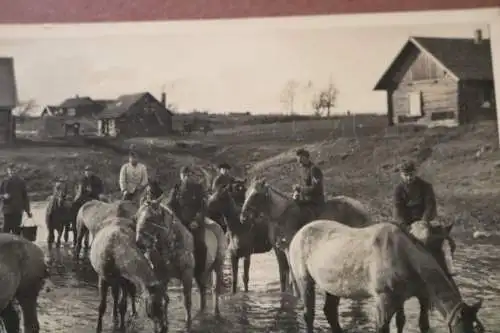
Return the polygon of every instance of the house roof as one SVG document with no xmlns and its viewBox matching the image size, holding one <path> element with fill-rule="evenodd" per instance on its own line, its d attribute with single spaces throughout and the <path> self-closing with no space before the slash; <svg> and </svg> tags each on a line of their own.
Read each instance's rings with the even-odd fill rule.
<svg viewBox="0 0 500 333">
<path fill-rule="evenodd" d="M 376 85 L 374 90 L 382 90 L 386 88 L 395 71 L 403 61 L 410 50 L 415 47 L 429 56 L 440 66 L 447 71 L 458 80 L 485 80 L 489 81 L 493 80 L 493 75 L 490 41 L 486 39 L 477 45 L 473 39 L 461 38 L 440 38 L 418 37 L 410 37 L 406 43 L 387 69 Z"/>
<path fill-rule="evenodd" d="M 123 95 L 119 96 L 114 103 L 109 105 L 98 117 L 100 119 L 118 118 L 128 112 L 131 107 L 142 98 L 146 95 L 152 96 L 150 98 L 156 99 L 152 95 L 147 92 L 143 92 L 139 93 Z M 165 110 L 171 114 L 173 113 L 169 109 L 165 108 Z"/>
<path fill-rule="evenodd" d="M 59 106 L 59 107 L 66 108 L 74 108 L 84 106 L 95 105 L 96 103 L 89 97 L 72 97 L 74 98 L 69 98 L 63 101 Z"/>
<path fill-rule="evenodd" d="M 0 107 L 14 108 L 18 103 L 16 82 L 14 70 L 14 62 L 13 58 L 0 58 Z"/>
</svg>

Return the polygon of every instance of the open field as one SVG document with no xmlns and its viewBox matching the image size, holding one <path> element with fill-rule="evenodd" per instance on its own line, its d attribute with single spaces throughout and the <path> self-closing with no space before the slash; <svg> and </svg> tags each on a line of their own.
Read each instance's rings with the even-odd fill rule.
<svg viewBox="0 0 500 333">
<path fill-rule="evenodd" d="M 181 165 L 188 164 L 200 166 L 205 170 L 212 170 L 212 165 L 225 160 L 236 166 L 236 172 L 241 176 L 264 175 L 272 184 L 285 191 L 290 192 L 291 186 L 297 182 L 296 166 L 293 162 L 293 150 L 304 145 L 312 150 L 314 158 L 325 172 L 327 194 L 341 193 L 361 199 L 372 207 L 375 214 L 382 216 L 390 216 L 392 189 L 399 178 L 395 167 L 404 157 L 412 157 L 421 162 L 421 175 L 435 184 L 440 207 L 440 213 L 446 220 L 455 221 L 465 228 L 497 228 L 499 220 L 500 178 L 499 174 L 500 154 L 497 150 L 497 133 L 494 121 L 452 129 L 386 128 L 384 116 L 358 116 L 318 120 L 319 119 L 254 125 L 242 124 L 232 127 L 220 127 L 208 135 L 194 134 L 190 136 L 163 138 L 139 138 L 110 142 L 106 149 L 101 143 L 92 141 L 71 145 L 47 143 L 40 147 L 33 143 L 9 149 L 1 149 L 0 176 L 4 176 L 4 164 L 10 161 L 19 163 L 33 193 L 42 197 L 50 193 L 51 182 L 56 176 L 65 175 L 71 180 L 76 179 L 85 164 L 93 164 L 106 182 L 107 190 L 116 192 L 119 167 L 126 160 L 126 150 L 132 143 L 153 171 L 161 176 L 167 187 L 177 180 L 177 173 Z"/>
</svg>

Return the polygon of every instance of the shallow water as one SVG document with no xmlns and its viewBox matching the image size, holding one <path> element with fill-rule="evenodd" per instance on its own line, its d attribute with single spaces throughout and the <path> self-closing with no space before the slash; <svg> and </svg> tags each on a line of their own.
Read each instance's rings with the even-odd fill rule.
<svg viewBox="0 0 500 333">
<path fill-rule="evenodd" d="M 304 327 L 299 302 L 292 296 L 280 293 L 279 289 L 277 264 L 273 253 L 252 256 L 250 283 L 250 292 L 232 295 L 227 288 L 221 300 L 222 320 L 216 320 L 212 314 L 211 295 L 208 295 L 208 309 L 207 313 L 194 319 L 192 332 L 254 332 L 285 333 L 304 332 Z M 94 332 L 97 315 L 98 295 L 96 284 L 96 275 L 87 260 L 77 266 L 72 262 L 72 250 L 68 245 L 58 249 L 52 249 L 47 255 L 51 261 L 50 291 L 43 291 L 39 299 L 39 316 L 42 332 Z M 498 242 L 487 240 L 457 240 L 457 251 L 455 257 L 458 284 L 466 301 L 472 302 L 477 296 L 484 299 L 483 307 L 479 314 L 487 332 L 500 332 L 500 259 L 498 255 Z M 372 301 L 356 302 L 342 299 L 340 307 L 341 324 L 346 332 L 373 332 Z M 172 282 L 169 293 L 171 301 L 169 307 L 170 332 L 184 332 L 184 316 L 181 293 L 177 282 Z M 413 299 L 406 303 L 407 321 L 405 332 L 418 332 L 418 302 Z M 145 317 L 143 305 L 139 303 L 139 317 L 130 321 L 127 332 L 152 332 L 152 325 Z M 328 327 L 322 312 L 322 297 L 318 297 L 315 324 L 317 332 L 329 332 Z M 438 313 L 432 313 L 431 324 L 435 332 L 448 332 Z M 112 332 L 111 299 L 109 295 L 107 313 L 104 319 L 104 332 Z M 41 226 L 44 206 L 40 204 L 34 206 L 35 221 Z M 44 228 L 39 228 L 37 244 L 46 249 Z M 196 287 L 193 291 L 193 315 L 199 308 L 199 297 Z M 227 261 L 226 268 L 226 286 L 230 284 L 230 267 Z M 240 277 L 240 287 L 242 290 L 242 282 Z M 396 330 L 393 322 L 392 331 Z M 240 276 L 243 269 L 240 265 Z"/>
</svg>

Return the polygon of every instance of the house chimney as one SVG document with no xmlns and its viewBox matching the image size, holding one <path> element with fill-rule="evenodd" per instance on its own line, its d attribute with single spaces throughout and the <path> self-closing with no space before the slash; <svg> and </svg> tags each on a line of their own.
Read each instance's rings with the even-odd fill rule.
<svg viewBox="0 0 500 333">
<path fill-rule="evenodd" d="M 474 43 L 477 44 L 481 44 L 481 43 L 483 39 L 482 35 L 482 31 L 481 29 L 477 29 L 476 31 L 475 29 L 474 36 Z"/>
<path fill-rule="evenodd" d="M 161 103 L 165 108 L 166 106 L 166 94 L 167 93 L 163 92 L 161 94 Z"/>
</svg>

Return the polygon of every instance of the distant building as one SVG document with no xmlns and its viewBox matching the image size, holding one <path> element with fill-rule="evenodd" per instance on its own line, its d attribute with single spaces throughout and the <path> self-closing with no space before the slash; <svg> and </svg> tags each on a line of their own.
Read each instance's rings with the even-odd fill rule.
<svg viewBox="0 0 500 333">
<path fill-rule="evenodd" d="M 0 144 L 11 144 L 15 139 L 15 129 L 16 131 L 15 120 L 12 111 L 18 103 L 16 82 L 14 68 L 14 62 L 13 58 L 0 58 Z"/>
<path fill-rule="evenodd" d="M 162 102 L 158 101 L 154 96 L 147 92 L 137 93 L 138 94 L 123 95 L 117 98 L 115 102 L 111 104 L 97 117 L 98 121 L 98 136 L 105 136 L 113 137 L 122 136 L 127 137 L 150 136 L 157 136 L 166 135 L 172 132 L 172 122 L 173 112 L 166 107 L 166 99 L 165 94 L 162 94 Z"/>
<path fill-rule="evenodd" d="M 408 123 L 415 123 L 433 126 L 437 125 L 454 126 L 477 121 L 483 119 L 494 119 L 496 115 L 490 42 L 482 38 L 481 30 L 476 30 L 474 39 L 456 38 L 441 38 L 411 37 L 407 42 L 375 86 L 375 90 L 387 90 L 388 125 Z"/>
<path fill-rule="evenodd" d="M 106 105 L 103 105 L 103 103 L 94 101 L 89 97 L 81 97 L 77 95 L 77 96 L 64 100 L 61 104 L 57 106 L 56 116 L 83 117 L 89 118 L 91 117 L 95 117 L 102 111 L 106 108 Z"/>
</svg>

